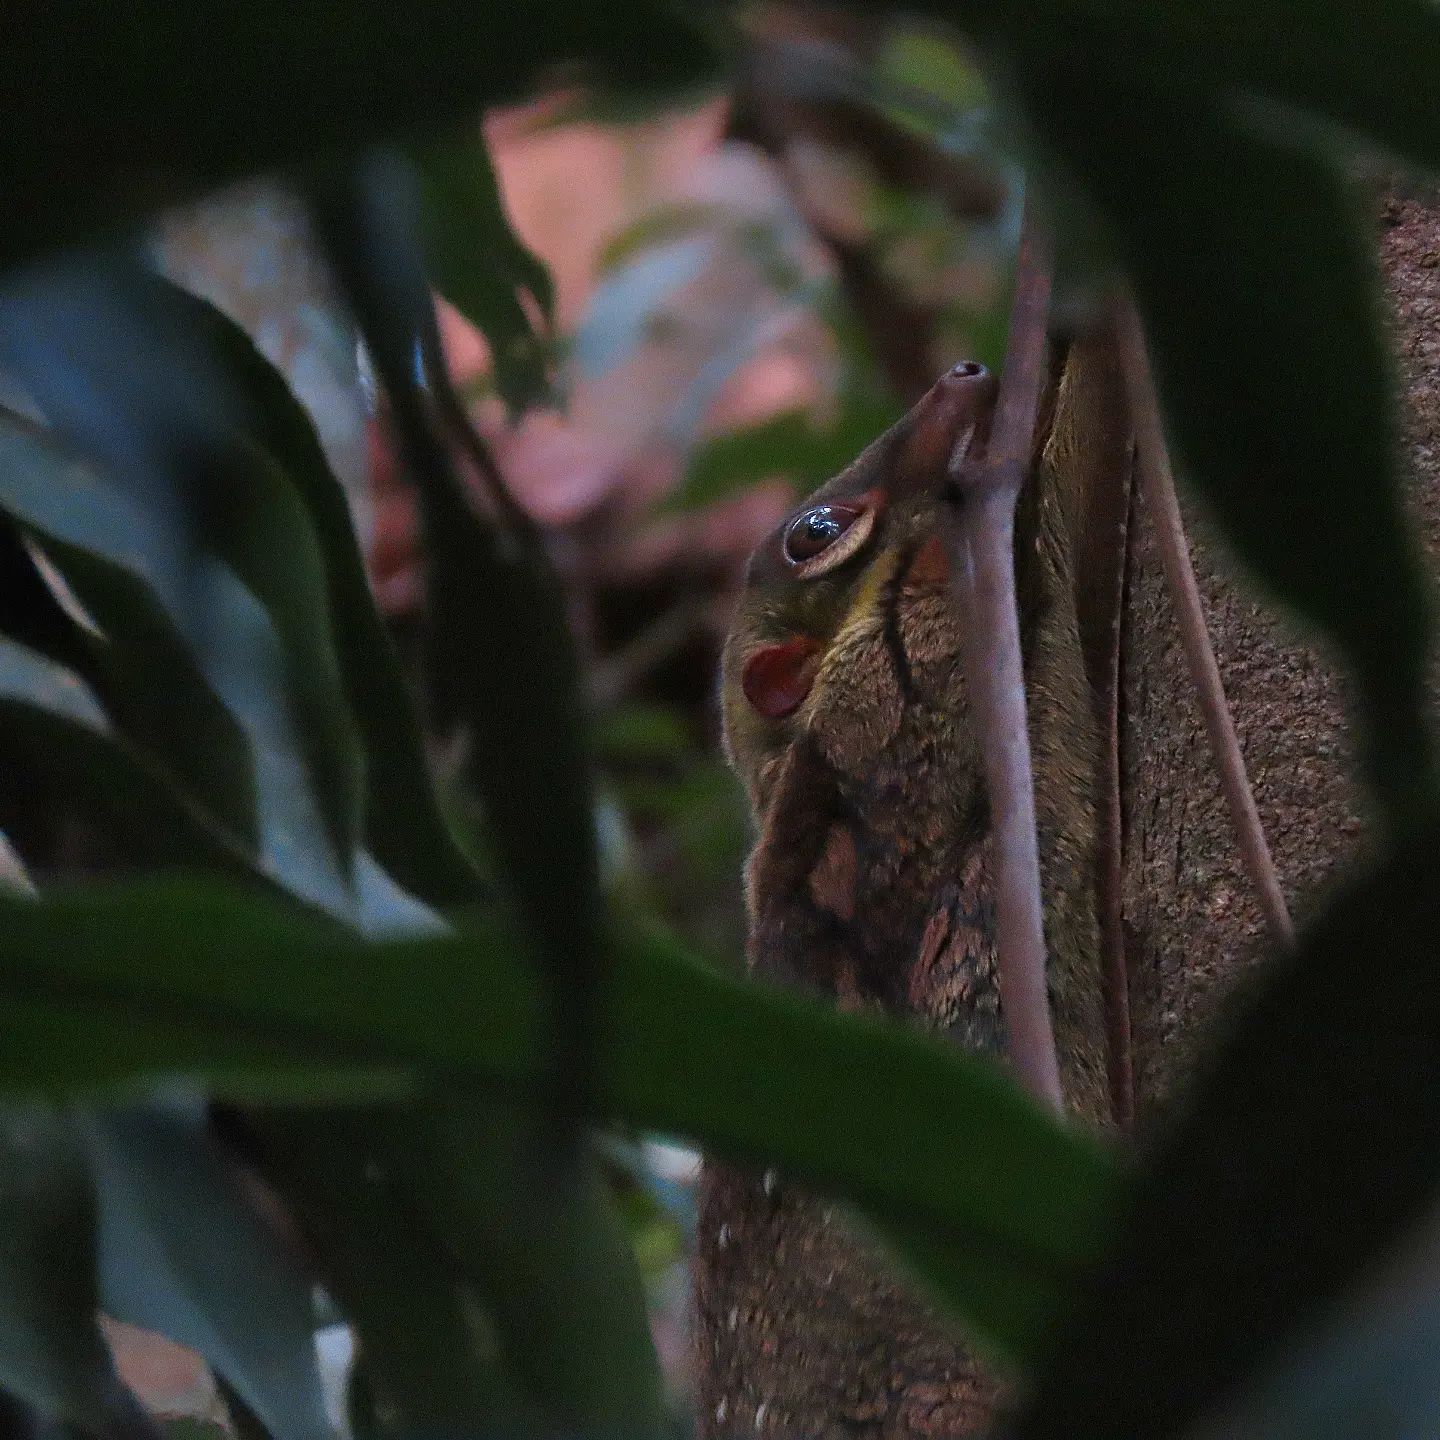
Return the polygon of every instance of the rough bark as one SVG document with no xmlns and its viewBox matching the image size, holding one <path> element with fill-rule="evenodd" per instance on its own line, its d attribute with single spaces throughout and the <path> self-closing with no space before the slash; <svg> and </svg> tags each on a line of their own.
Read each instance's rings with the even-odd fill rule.
<svg viewBox="0 0 1440 1440">
<path fill-rule="evenodd" d="M 1125 806 L 1125 901 L 1137 1082 L 1142 1120 L 1162 1108 L 1240 977 L 1264 952 L 1261 916 L 1240 867 L 1153 547 L 1153 529 L 1138 499 L 1126 617 L 1122 757 Z M 1366 820 L 1352 775 L 1344 687 L 1327 657 L 1299 640 L 1296 628 L 1259 605 L 1250 586 L 1234 583 L 1220 548 L 1208 541 L 1192 509 L 1191 542 L 1214 644 L 1260 812 L 1286 894 L 1301 927 L 1335 878 L 1365 852 Z M 1381 206 L 1380 256 L 1391 315 L 1402 398 L 1403 448 L 1411 479 L 1414 511 L 1427 556 L 1440 556 L 1440 329 L 1440 202 L 1395 194 Z"/>
<path fill-rule="evenodd" d="M 1123 886 L 1138 1114 L 1142 1125 L 1162 1111 L 1237 981 L 1264 952 L 1261 914 L 1241 869 L 1162 579 L 1149 518 L 1137 496 L 1124 618 L 1121 759 L 1124 824 Z M 1344 691 L 1334 666 L 1283 619 L 1269 613 L 1247 584 L 1238 583 L 1191 508 L 1192 548 L 1215 647 L 1258 804 L 1288 901 L 1300 927 L 1333 882 L 1365 849 L 1366 825 L 1351 774 Z M 1419 531 L 1428 555 L 1440 555 L 1440 208 L 1435 198 L 1395 194 L 1382 207 L 1380 253 L 1393 320 L 1403 398 L 1404 450 L 1413 477 Z M 863 1303 L 839 1314 L 843 1293 L 818 1297 L 809 1330 L 759 1296 L 722 1323 L 725 1330 L 747 1327 L 760 1337 L 770 1365 L 817 1378 L 836 1396 L 836 1433 L 873 1433 L 877 1405 L 888 1412 L 887 1438 L 965 1433 L 971 1420 L 961 1405 L 942 1417 L 922 1404 L 908 1409 L 866 1357 L 894 1354 L 891 1334 L 866 1335 Z M 717 1354 L 700 1355 L 707 1435 L 774 1430 L 776 1418 L 750 1401 L 741 1376 Z M 771 1246 L 778 1262 L 786 1258 L 787 1229 L 776 1215 L 777 1228 L 726 1234 L 725 1246 Z M 840 1233 L 834 1273 L 842 1279 L 850 1260 Z M 989 1395 L 975 1388 L 973 1417 L 983 1414 Z M 936 1355 L 927 1362 L 944 1376 L 947 1358 Z"/>
</svg>

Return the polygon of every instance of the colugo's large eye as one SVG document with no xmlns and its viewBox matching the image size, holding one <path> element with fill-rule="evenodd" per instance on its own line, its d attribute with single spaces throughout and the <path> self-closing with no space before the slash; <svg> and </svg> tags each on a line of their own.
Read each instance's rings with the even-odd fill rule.
<svg viewBox="0 0 1440 1440">
<path fill-rule="evenodd" d="M 793 563 L 799 563 L 811 558 L 827 548 L 845 532 L 859 516 L 860 512 L 852 506 L 824 504 L 814 507 L 798 516 L 788 528 L 785 541 L 785 556 Z"/>
<path fill-rule="evenodd" d="M 824 573 L 842 563 L 859 550 L 870 534 L 883 499 L 876 491 L 852 500 L 812 505 L 793 519 L 786 528 L 783 541 L 784 557 L 801 579 Z"/>
</svg>

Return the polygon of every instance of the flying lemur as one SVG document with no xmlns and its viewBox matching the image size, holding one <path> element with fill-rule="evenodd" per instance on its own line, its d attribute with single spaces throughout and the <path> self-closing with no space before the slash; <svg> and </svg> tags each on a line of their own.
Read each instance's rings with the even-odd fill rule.
<svg viewBox="0 0 1440 1440">
<path fill-rule="evenodd" d="M 1005 1026 L 996 983 L 992 849 L 983 772 L 960 659 L 964 615 L 956 608 L 941 530 L 946 468 L 955 446 L 986 444 L 996 387 L 984 367 L 964 363 L 943 376 L 903 419 L 801 505 L 756 549 L 722 661 L 722 696 L 727 753 L 748 794 L 757 835 L 746 869 L 750 968 L 756 976 L 826 996 L 841 1008 L 898 1014 L 975 1049 L 1003 1052 Z M 702 1187 L 696 1288 L 700 1434 L 766 1434 L 873 1440 L 973 1434 L 985 1425 L 995 1405 L 995 1386 L 931 1308 L 830 1207 L 775 1177 L 709 1164 Z M 1109 1113 L 1094 897 L 1094 726 L 1076 619 L 1074 550 L 1080 500 L 1073 478 L 1084 410 L 1070 366 L 1050 393 L 1045 438 L 1016 516 L 1016 569 L 1036 791 L 1050 989 L 1066 1102 L 1078 1115 L 1101 1124 Z"/>
</svg>

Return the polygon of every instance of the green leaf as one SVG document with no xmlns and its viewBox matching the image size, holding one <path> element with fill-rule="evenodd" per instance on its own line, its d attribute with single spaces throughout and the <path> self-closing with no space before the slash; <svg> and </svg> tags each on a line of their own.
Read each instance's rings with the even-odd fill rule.
<svg viewBox="0 0 1440 1440">
<path fill-rule="evenodd" d="M 209 1134 L 203 1103 L 175 1102 L 89 1116 L 86 1128 L 97 1179 L 101 1299 L 108 1313 L 195 1349 L 231 1384 L 276 1440 L 329 1440 L 314 1346 L 310 1283 L 293 1255 L 282 1250 L 272 1224 L 261 1217 Z"/>
<path fill-rule="evenodd" d="M 722 230 L 734 219 L 725 205 L 715 202 L 673 201 L 653 208 L 612 235 L 600 248 L 594 262 L 597 275 L 605 277 L 637 260 L 646 252 L 687 236 Z"/>
<path fill-rule="evenodd" d="M 0 1065 L 0 1087 L 27 1099 L 60 1092 L 125 1099 L 148 1099 L 157 1079 L 200 1080 L 228 1099 L 259 1104 L 364 1104 L 414 1091 L 414 1072 L 360 1053 L 328 1058 L 312 1041 L 264 1035 L 226 1033 L 224 1026 L 191 1016 L 175 1017 L 161 1012 L 120 1017 L 109 1011 L 110 1020 L 99 1024 L 62 1000 L 19 996 L 5 1002 L 7 1034 L 21 1053 L 8 1065 Z"/>
<path fill-rule="evenodd" d="M 376 608 L 343 489 L 331 471 L 310 418 L 288 388 L 281 374 L 263 358 L 245 333 L 213 306 L 174 287 L 166 287 L 169 305 L 199 335 L 236 390 L 243 394 L 259 439 L 284 470 L 302 500 L 323 555 L 329 614 L 341 671 L 365 755 L 365 835 L 374 857 L 399 883 L 432 906 L 444 907 L 476 902 L 486 892 L 457 843 L 441 811 L 424 751 L 421 730 L 395 647 Z"/>
<path fill-rule="evenodd" d="M 103 1435 L 133 1404 L 121 1389 L 96 1324 L 97 1298 L 94 1259 L 94 1198 L 84 1148 L 70 1116 L 47 1106 L 0 1109 L 0 1385 L 51 1420 L 66 1421 Z"/>
<path fill-rule="evenodd" d="M 1082 71 L 1098 58 L 1123 60 L 1152 77 L 1159 92 L 1174 95 L 1184 92 L 1275 102 L 1336 122 L 1429 169 L 1440 163 L 1440 134 L 1427 93 L 1440 66 L 1440 14 L 1424 0 L 1382 0 L 1372 5 L 1350 0 L 1303 0 L 1280 7 L 1254 6 L 1239 0 L 1184 0 L 1158 7 L 1143 0 L 1048 0 L 1019 7 L 996 0 L 983 0 L 965 9 L 962 23 L 985 40 L 998 40 L 1022 53 L 1038 43 Z M 951 6 L 942 3 L 926 6 L 949 21 L 957 18 Z"/>
<path fill-rule="evenodd" d="M 792 1177 L 856 1201 L 915 1244 L 932 1286 L 1001 1352 L 1023 1358 L 1067 1304 L 1077 1271 L 1099 1254 L 1116 1198 L 1117 1172 L 1091 1142 L 1056 1127 L 987 1062 L 891 1023 L 835 1014 L 791 995 L 724 978 L 692 963 L 659 937 L 631 934 L 617 947 L 598 994 L 596 1113 L 667 1134 L 690 1137 L 737 1158 L 779 1164 Z M 68 1045 L 0 1051 L 0 1088 L 70 1088 L 107 1077 L 223 1073 L 248 1051 L 293 1065 L 307 1053 L 331 1069 L 404 1066 L 537 1093 L 548 1072 L 544 992 L 535 972 L 507 934 L 474 918 L 460 934 L 371 945 L 249 897 L 191 884 L 150 883 L 28 902 L 0 902 L 0 1004 L 6 1025 L 70 1016 Z M 89 1032 L 91 1044 L 77 1054 L 75 1038 Z"/>
<path fill-rule="evenodd" d="M 671 708 L 627 702 L 596 717 L 595 742 L 598 754 L 608 763 L 617 764 L 672 761 L 692 753 L 695 745 L 694 737 L 681 712 Z"/>
<path fill-rule="evenodd" d="M 135 749 L 156 758 L 199 811 L 232 837 L 238 851 L 254 857 L 258 847 L 254 766 L 245 732 L 207 684 L 190 650 L 142 579 L 80 547 L 52 540 L 43 550 L 104 636 L 87 637 L 89 681 L 115 729 Z M 0 505 L 4 505 L 4 482 L 0 479 Z"/>
<path fill-rule="evenodd" d="M 465 724 L 473 744 L 467 776 L 484 803 L 491 847 L 547 974 L 577 1089 L 591 1083 L 585 1035 L 600 950 L 598 874 L 576 668 L 561 595 L 536 531 L 500 493 L 502 529 L 485 524 L 472 509 L 449 459 L 446 439 L 490 463 L 448 384 L 409 210 L 408 177 L 392 160 L 379 156 L 353 183 L 317 194 L 319 223 L 389 396 L 404 450 L 420 488 L 426 531 L 428 641 L 444 720 Z M 571 1425 L 652 1420 L 658 1405 L 658 1373 L 632 1256 L 622 1234 L 609 1227 L 585 1154 L 573 1146 L 559 1146 L 554 1115 L 518 1110 L 504 1133 L 430 1105 L 414 1112 L 375 1149 L 377 1162 L 400 1174 L 412 1208 L 428 1218 L 438 1242 L 490 1304 L 507 1365 L 529 1400 L 546 1414 Z M 411 362 L 417 349 L 430 373 L 431 395 L 418 391 Z M 443 435 L 437 417 L 459 433 Z"/>
<path fill-rule="evenodd" d="M 1107 65 L 1103 86 L 1054 66 L 1024 72 L 1032 116 L 1102 209 L 1138 294 L 1181 459 L 1239 556 L 1278 595 L 1340 647 L 1361 684 L 1365 767 L 1391 820 L 1403 823 L 1422 813 L 1434 793 L 1425 684 L 1431 632 L 1427 586 L 1401 502 L 1385 337 L 1378 309 L 1374 269 L 1354 204 L 1330 162 L 1295 145 L 1248 132 L 1195 98 L 1162 95 Z"/>
<path fill-rule="evenodd" d="M 1071 1324 L 1061 1331 L 1013 1433 L 1015 1440 L 1158 1437 L 1181 1433 L 1208 1406 L 1280 1358 L 1286 1341 L 1317 1320 L 1419 1221 L 1431 1218 L 1440 1170 L 1440 1047 L 1434 1019 L 1440 1011 L 1440 969 L 1434 961 L 1440 898 L 1432 879 L 1440 825 L 1430 822 L 1318 916 L 1293 954 L 1270 963 L 1173 1122 L 1151 1147 L 1119 1240 Z"/>
<path fill-rule="evenodd" d="M 315 1249 L 324 1279 L 358 1332 L 365 1377 L 383 1432 L 525 1433 L 536 1428 L 537 1413 L 524 1402 L 503 1370 L 496 1337 L 473 1289 L 420 1216 L 414 1194 L 426 1181 L 396 1161 L 405 1153 L 386 1143 L 386 1130 L 404 1131 L 423 1122 L 429 1103 L 417 1107 L 317 1112 L 305 1108 L 252 1111 L 244 1121 L 260 1142 L 265 1173 L 283 1195 Z"/>
<path fill-rule="evenodd" d="M 490 348 L 497 389 L 513 416 L 548 397 L 547 334 L 537 332 L 536 319 L 548 330 L 553 321 L 554 291 L 547 267 L 516 237 L 505 212 L 498 182 L 483 134 L 477 132 L 470 141 L 429 147 L 417 156 L 421 185 L 421 220 L 428 268 L 437 289 L 485 336 Z"/>
<path fill-rule="evenodd" d="M 721 500 L 764 479 L 785 477 L 799 495 L 807 492 L 844 469 L 873 439 L 899 417 L 890 401 L 857 397 L 845 404 L 832 424 L 818 423 L 808 411 L 799 408 L 782 411 L 754 424 L 710 438 L 692 452 L 684 479 L 662 504 L 666 510 L 694 509 Z"/>
<path fill-rule="evenodd" d="M 105 481 L 88 489 L 113 491 L 108 510 L 123 513 L 127 536 L 90 538 L 87 546 L 124 564 L 123 546 L 205 667 L 213 689 L 236 711 L 234 689 L 244 687 L 251 719 L 267 727 L 266 744 L 255 745 L 257 767 L 274 758 L 300 767 L 276 785 L 257 772 L 262 806 L 272 802 L 287 814 L 279 836 L 291 868 L 317 870 L 329 857 L 340 890 L 347 886 L 359 824 L 363 770 L 329 629 L 323 564 L 302 505 L 274 459 L 252 439 L 245 402 L 192 326 L 168 302 L 173 289 L 121 259 L 82 258 L 35 272 L 0 298 L 0 348 L 52 422 L 100 465 Z M 61 529 L 97 531 L 97 516 L 54 516 L 55 500 L 49 496 L 49 530 L 85 546 L 87 537 Z M 322 841 L 303 856 L 293 843 L 301 811 L 317 808 Z M 34 501 L 35 481 L 23 473 L 0 475 L 12 511 L 19 519 L 17 489 Z M 304 881 L 312 891 L 327 881 L 317 873 Z"/>
<path fill-rule="evenodd" d="M 627 1234 L 586 1149 L 559 1154 L 547 1137 L 550 1121 L 532 1107 L 492 1096 L 459 1097 L 393 1115 L 384 1131 L 384 1151 L 400 1172 L 411 1211 L 422 1217 L 458 1274 L 466 1277 L 495 1320 L 506 1369 L 537 1411 L 553 1425 L 591 1430 L 618 1427 L 636 1437 L 659 1434 L 662 1409 L 660 1371 L 648 1327 L 643 1289 Z"/>
<path fill-rule="evenodd" d="M 244 873 L 250 864 L 244 840 L 189 801 L 166 769 L 113 730 L 97 698 L 76 675 L 8 640 L 0 640 L 0 756 L 7 771 L 26 776 L 26 786 L 0 790 L 0 828 L 23 834 L 26 820 L 38 814 L 89 819 L 100 837 L 124 836 L 124 864 L 166 866 L 204 864 L 221 872 Z M 145 826 L 134 826 L 136 814 L 146 815 Z"/>
<path fill-rule="evenodd" d="M 454 0 L 431 0 L 398 13 L 359 3 L 314 7 L 273 2 L 234 6 L 207 0 L 181 11 L 165 0 L 142 0 L 89 15 L 83 54 L 39 6 L 11 12 L 0 59 L 0 92 L 7 96 L 8 122 L 0 139 L 0 186 L 23 223 L 8 228 L 0 248 L 0 271 L 47 248 L 70 243 L 240 177 L 355 151 L 379 139 L 463 119 L 489 104 L 525 97 L 558 67 L 627 87 L 668 87 L 709 73 L 714 62 L 705 36 L 678 6 L 642 0 L 605 13 L 573 0 L 516 11 L 499 27 L 490 14 Z M 68 95 L 64 126 L 55 125 L 54 96 Z"/>
<path fill-rule="evenodd" d="M 342 183 L 315 191 L 316 219 L 386 389 L 404 455 L 418 485 L 425 544 L 427 672 L 438 725 L 463 730 L 469 742 L 463 781 L 484 806 L 487 838 L 508 897 L 534 941 L 533 954 L 552 983 L 551 1002 L 557 1022 L 557 1082 L 562 1090 L 583 1087 L 589 1066 L 588 1014 L 601 952 L 601 905 L 587 734 L 583 723 L 578 669 L 562 591 L 539 532 L 506 490 L 484 442 L 472 428 L 448 378 L 420 254 L 413 205 L 413 177 L 397 156 L 378 155 Z M 464 451 L 481 472 L 497 514 L 483 521 L 451 460 L 451 446 Z M 426 369 L 427 392 L 416 386 L 416 355 Z"/>
</svg>

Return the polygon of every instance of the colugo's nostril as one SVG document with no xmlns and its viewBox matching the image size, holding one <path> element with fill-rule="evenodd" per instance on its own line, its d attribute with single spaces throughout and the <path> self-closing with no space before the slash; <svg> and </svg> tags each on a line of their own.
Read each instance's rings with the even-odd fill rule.
<svg viewBox="0 0 1440 1440">
<path fill-rule="evenodd" d="M 953 377 L 963 379 L 978 378 L 986 376 L 988 372 L 984 365 L 974 361 L 962 361 L 953 366 L 949 374 Z"/>
</svg>

